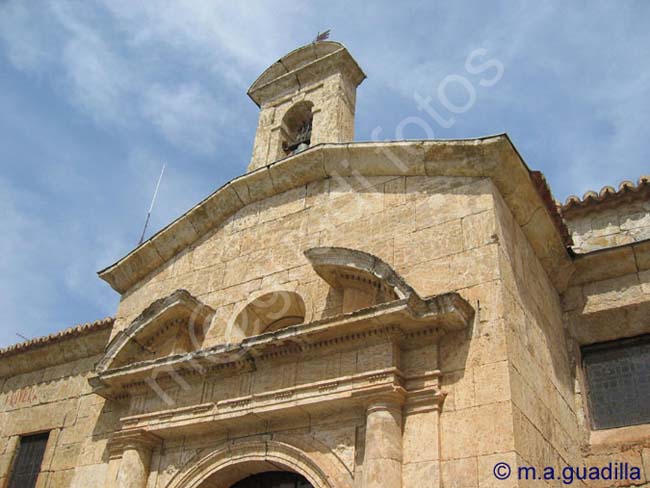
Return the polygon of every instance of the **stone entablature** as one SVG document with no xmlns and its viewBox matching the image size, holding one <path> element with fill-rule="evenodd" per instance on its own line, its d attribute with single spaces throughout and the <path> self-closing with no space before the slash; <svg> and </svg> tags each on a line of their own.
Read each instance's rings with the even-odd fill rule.
<svg viewBox="0 0 650 488">
<path fill-rule="evenodd" d="M 421 307 L 414 308 L 406 299 L 397 300 L 327 319 L 291 327 L 246 339 L 239 344 L 225 344 L 182 355 L 175 355 L 148 361 L 140 361 L 112 369 L 105 369 L 100 366 L 96 392 L 109 397 L 122 396 L 122 388 L 128 391 L 139 386 L 146 390 L 149 386 L 145 382 L 148 377 L 158 381 L 176 374 L 201 374 L 217 370 L 257 370 L 256 362 L 314 351 L 335 349 L 351 343 L 355 348 L 381 337 L 393 338 L 405 344 L 428 337 L 439 337 L 447 331 L 459 330 L 467 326 L 474 313 L 471 306 L 456 293 L 434 297 L 421 301 Z"/>
</svg>

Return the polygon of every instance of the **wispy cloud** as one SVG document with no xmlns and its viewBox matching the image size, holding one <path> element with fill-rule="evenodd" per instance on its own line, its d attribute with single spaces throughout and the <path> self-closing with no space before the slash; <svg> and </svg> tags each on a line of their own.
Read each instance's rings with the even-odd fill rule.
<svg viewBox="0 0 650 488">
<path fill-rule="evenodd" d="M 142 107 L 143 113 L 160 132 L 171 142 L 179 146 L 206 153 L 213 151 L 220 137 L 219 129 L 224 126 L 231 116 L 226 103 L 220 103 L 205 89 L 196 83 L 189 83 L 173 87 L 155 84 L 148 89 L 142 98 Z"/>
<path fill-rule="evenodd" d="M 164 3 L 108 2 L 104 5 L 48 3 L 36 5 L 10 2 L 2 8 L 2 37 L 10 60 L 15 67 L 33 73 L 42 72 L 44 64 L 53 64 L 52 71 L 62 73 L 62 77 L 55 81 L 74 105 L 100 124 L 108 123 L 125 128 L 147 123 L 170 143 L 183 149 L 203 153 L 213 150 L 220 133 L 219 128 L 226 126 L 232 113 L 226 104 L 211 93 L 205 85 L 195 82 L 197 69 L 206 80 L 234 82 L 240 90 L 244 83 L 239 66 L 250 67 L 260 63 L 263 56 L 250 43 L 247 47 L 233 37 L 237 30 L 226 31 L 219 27 L 234 11 L 224 12 L 208 3 L 194 2 L 179 10 Z M 40 18 L 39 10 L 48 12 L 51 21 L 44 26 L 31 20 Z M 168 59 L 164 53 L 172 52 Z"/>
</svg>

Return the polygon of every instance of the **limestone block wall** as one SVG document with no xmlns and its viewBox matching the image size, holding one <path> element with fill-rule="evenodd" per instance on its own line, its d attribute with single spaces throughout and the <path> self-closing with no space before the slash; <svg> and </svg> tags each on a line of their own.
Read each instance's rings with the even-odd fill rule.
<svg viewBox="0 0 650 488">
<path fill-rule="evenodd" d="M 501 290 L 503 302 L 507 363 L 513 417 L 514 443 L 513 465 L 533 466 L 539 469 L 549 465 L 560 471 L 563 466 L 582 466 L 581 447 L 585 440 L 578 424 L 574 392 L 575 384 L 574 359 L 571 354 L 572 344 L 565 330 L 559 296 L 505 204 L 496 196 L 498 240 L 503 244 L 499 250 L 499 260 L 504 286 Z M 539 481 L 539 486 L 556 486 L 556 482 L 547 482 Z M 519 486 L 533 486 L 521 481 Z"/>
<path fill-rule="evenodd" d="M 0 487 L 7 481 L 20 436 L 47 431 L 50 433 L 38 483 L 38 487 L 74 487 L 103 486 L 107 465 L 106 443 L 115 426 L 119 415 L 100 397 L 92 393 L 87 380 L 102 354 L 108 338 L 109 331 L 105 330 L 86 337 L 73 337 L 64 342 L 6 358 L 0 358 L 0 363 L 11 363 L 10 374 L 0 379 Z M 36 362 L 34 355 L 49 358 L 51 366 L 39 369 L 30 367 Z"/>
<path fill-rule="evenodd" d="M 471 331 L 452 334 L 441 340 L 439 354 L 443 388 L 448 394 L 437 426 L 434 413 L 405 416 L 405 433 L 419 431 L 441 441 L 423 454 L 421 439 L 404 439 L 403 479 L 406 487 L 441 479 L 447 484 L 463 479 L 470 486 L 488 486 L 493 480 L 492 469 L 497 459 L 516 456 L 508 362 L 500 260 L 503 253 L 497 235 L 494 186 L 489 179 L 458 177 L 381 177 L 367 178 L 332 178 L 307 185 L 244 208 L 217 229 L 123 296 L 117 315 L 117 330 L 124 327 L 154 300 L 183 287 L 217 311 L 205 341 L 206 346 L 228 341 L 230 320 L 250 299 L 276 288 L 296 291 L 306 300 L 307 322 L 339 311 L 341 305 L 332 302 L 328 285 L 314 273 L 301 251 L 314 246 L 344 246 L 370 252 L 388 263 L 423 296 L 458 291 L 478 311 Z M 429 457 L 440 457 L 440 464 L 431 463 Z"/>
<path fill-rule="evenodd" d="M 627 462 L 630 466 L 642 467 L 642 482 L 650 482 L 650 430 L 647 425 L 632 426 L 614 429 L 592 430 L 590 422 L 584 382 L 580 374 L 581 369 L 579 350 L 579 346 L 608 341 L 650 333 L 650 324 L 647 318 L 650 312 L 650 271 L 641 271 L 601 280 L 577 284 L 569 288 L 563 296 L 563 304 L 567 325 L 574 339 L 577 359 L 578 379 L 576 383 L 576 401 L 579 424 L 587 441 L 585 445 L 585 464 L 592 466 L 601 466 L 611 462 Z M 612 269 L 616 269 L 615 259 L 609 262 Z M 600 486 L 609 486 L 604 482 Z"/>
<path fill-rule="evenodd" d="M 442 374 L 442 388 L 447 394 L 440 417 L 440 471 L 438 475 L 442 486 L 491 486 L 494 481 L 492 470 L 497 461 L 508 460 L 512 455 L 514 446 L 503 312 L 501 293 L 502 283 L 499 267 L 499 244 L 496 233 L 494 198 L 495 189 L 488 179 L 457 189 L 440 187 L 439 193 L 423 198 L 423 206 L 434 205 L 437 210 L 419 213 L 423 227 L 398 239 L 411 245 L 396 255 L 396 260 L 402 260 L 405 279 L 419 290 L 424 289 L 433 295 L 444 290 L 457 291 L 473 304 L 477 312 L 470 330 L 444 336 L 439 347 L 439 364 Z M 421 486 L 428 478 L 418 478 L 411 474 L 417 472 L 417 464 L 406 461 L 403 468 L 404 486 Z M 451 255 L 445 255 L 445 249 L 453 250 Z M 461 191 L 465 196 L 465 202 L 460 196 Z"/>
<path fill-rule="evenodd" d="M 386 340 L 351 341 L 346 347 L 340 347 L 335 350 L 315 351 L 307 353 L 295 354 L 282 358 L 270 360 L 258 359 L 255 371 L 227 371 L 207 379 L 200 375 L 183 377 L 183 382 L 171 380 L 171 386 L 160 382 L 168 398 L 167 401 L 153 389 L 146 387 L 140 392 L 132 394 L 127 415 L 136 415 L 169 409 L 239 398 L 303 386 L 309 386 L 322 381 L 382 370 L 396 366 L 399 360 L 391 343 Z M 427 365 L 430 370 L 435 368 L 436 354 L 435 348 L 426 352 L 433 365 L 418 360 L 421 369 L 408 368 L 409 363 L 405 363 L 410 374 L 422 373 Z M 240 435 L 233 426 L 232 436 Z"/>
<path fill-rule="evenodd" d="M 229 321 L 255 296 L 277 289 L 296 291 L 303 297 L 307 309 L 305 321 L 314 320 L 336 311 L 340 304 L 332 303 L 328 285 L 313 271 L 303 254 L 304 249 L 319 246 L 336 246 L 349 247 L 372 253 L 393 266 L 424 296 L 475 286 L 494 278 L 496 247 L 477 215 L 491 207 L 491 184 L 488 179 L 437 177 L 384 177 L 362 178 L 347 177 L 327 179 L 309 184 L 245 207 L 194 245 L 177 256 L 123 295 L 117 311 L 114 334 L 125 327 L 154 300 L 167 296 L 182 287 L 217 311 L 204 346 L 227 342 Z"/>
<path fill-rule="evenodd" d="M 574 244 L 573 249 L 580 254 L 600 249 L 627 244 L 643 240 L 650 239 L 650 200 L 636 194 L 634 199 L 629 201 L 601 203 L 595 203 L 583 208 L 576 208 L 563 213 L 573 238 Z"/>
</svg>

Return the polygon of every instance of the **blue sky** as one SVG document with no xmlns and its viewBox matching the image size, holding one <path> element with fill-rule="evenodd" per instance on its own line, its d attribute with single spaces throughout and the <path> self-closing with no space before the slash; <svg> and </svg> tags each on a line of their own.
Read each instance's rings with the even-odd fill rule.
<svg viewBox="0 0 650 488">
<path fill-rule="evenodd" d="M 331 27 L 333 40 L 344 42 L 369 77 L 358 90 L 356 140 L 370 140 L 376 127 L 381 127 L 381 138 L 394 139 L 400 123 L 410 117 L 427 118 L 414 101 L 414 94 L 432 97 L 435 109 L 456 120 L 448 129 L 432 123 L 435 138 L 466 138 L 508 132 L 530 167 L 544 171 L 557 199 L 649 173 L 650 43 L 650 2 L 546 1 L 301 2 L 135 1 L 130 0 L 9 2 L 0 2 L 0 209 L 4 231 L 0 237 L 0 308 L 4 314 L 0 347 L 21 340 L 16 334 L 34 337 L 113 314 L 119 297 L 95 273 L 127 253 L 137 242 L 162 161 L 168 163 L 149 231 L 153 233 L 230 179 L 246 171 L 258 112 L 245 90 L 266 67 L 292 49 L 311 41 L 317 32 Z M 465 77 L 477 94 L 470 110 L 452 115 L 441 106 L 437 88 L 450 74 Z M 503 75 L 494 86 L 480 86 L 481 76 L 467 73 L 464 62 L 475 49 L 484 49 L 483 62 L 493 58 L 503 66 Z M 457 82 L 448 84 L 446 94 L 451 104 L 464 105 L 468 95 Z M 427 137 L 417 124 L 409 124 L 402 136 L 412 138 Z"/>
</svg>

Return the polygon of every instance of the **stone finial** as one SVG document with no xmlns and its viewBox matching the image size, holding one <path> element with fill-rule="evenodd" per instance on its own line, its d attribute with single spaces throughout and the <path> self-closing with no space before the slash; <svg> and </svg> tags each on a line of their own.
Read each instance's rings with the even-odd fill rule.
<svg viewBox="0 0 650 488">
<path fill-rule="evenodd" d="M 357 87 L 366 76 L 342 43 L 321 40 L 294 50 L 269 67 L 249 88 L 248 95 L 261 108 L 249 171 L 256 169 L 320 143 L 352 141 L 354 133 L 354 117 Z"/>
</svg>

